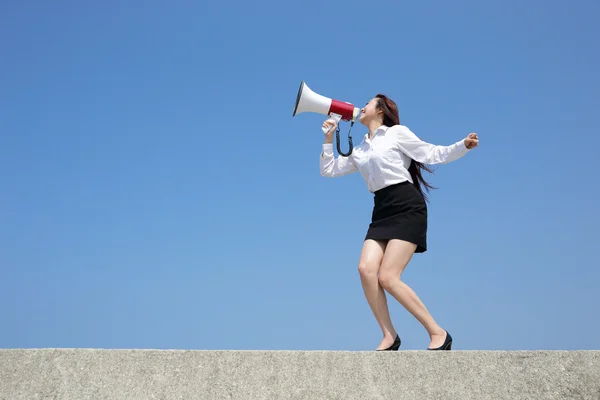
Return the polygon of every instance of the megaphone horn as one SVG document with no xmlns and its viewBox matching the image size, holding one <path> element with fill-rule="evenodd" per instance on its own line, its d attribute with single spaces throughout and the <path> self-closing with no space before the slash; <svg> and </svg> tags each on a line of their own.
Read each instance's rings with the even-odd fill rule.
<svg viewBox="0 0 600 400">
<path fill-rule="evenodd" d="M 302 81 L 299 88 L 292 117 L 304 112 L 312 112 L 330 116 L 338 124 L 340 120 L 351 121 L 351 126 L 348 134 L 349 148 L 349 153 L 343 153 L 340 148 L 339 131 L 339 124 L 336 132 L 337 146 L 338 153 L 343 156 L 347 156 L 351 154 L 353 149 L 350 132 L 360 112 L 359 108 L 350 103 L 337 100 L 326 97 L 312 91 L 304 81 Z"/>
<path fill-rule="evenodd" d="M 303 112 L 313 112 L 325 115 L 337 114 L 341 116 L 341 119 L 354 122 L 360 113 L 360 109 L 354 106 L 353 104 L 329 98 L 316 93 L 309 88 L 304 81 L 302 81 L 298 91 L 295 107 L 294 109 L 293 116 Z"/>
</svg>

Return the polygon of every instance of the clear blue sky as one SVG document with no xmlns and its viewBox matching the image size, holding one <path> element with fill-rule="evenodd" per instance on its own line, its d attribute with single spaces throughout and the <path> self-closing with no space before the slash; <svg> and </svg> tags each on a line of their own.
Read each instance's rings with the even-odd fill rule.
<svg viewBox="0 0 600 400">
<path fill-rule="evenodd" d="M 480 136 L 480 148 L 454 163 L 440 166 L 427 180 L 440 189 L 431 192 L 428 252 L 414 257 L 404 276 L 440 323 L 454 335 L 456 349 L 598 349 L 600 261 L 598 257 L 600 181 L 597 175 L 600 72 L 600 4 L 595 0 L 571 2 L 543 1 L 376 2 L 320 1 L 282 2 L 36 1 L 4 2 L 0 8 L 0 317 L 0 347 L 49 347 L 310 350 L 374 350 L 381 334 L 363 295 L 357 270 L 358 257 L 371 214 L 372 198 L 359 174 L 332 180 L 319 176 L 323 116 L 316 114 L 291 115 L 301 79 L 320 94 L 362 105 L 380 91 L 398 101 L 402 122 L 428 143 L 451 144 L 475 130 Z M 430 343 L 423 327 L 390 297 L 391 315 L 403 340 L 403 349 L 423 349 Z M 361 141 L 366 129 L 357 123 L 352 130 L 355 143 Z M 342 123 L 343 149 L 349 123 Z"/>
</svg>

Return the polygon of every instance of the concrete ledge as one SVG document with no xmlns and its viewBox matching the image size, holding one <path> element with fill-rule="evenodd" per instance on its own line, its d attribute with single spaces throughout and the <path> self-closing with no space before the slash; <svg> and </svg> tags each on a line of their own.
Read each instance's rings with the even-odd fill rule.
<svg viewBox="0 0 600 400">
<path fill-rule="evenodd" d="M 111 399 L 143 400 L 238 399 L 250 400 L 259 399 L 362 399 L 458 399 L 496 400 L 536 399 L 600 399 L 600 351 L 462 351 L 440 352 L 414 351 L 385 352 L 295 351 L 225 351 L 169 350 L 17 349 L 0 351 L 0 400 L 58 399 L 62 400 Z"/>
</svg>

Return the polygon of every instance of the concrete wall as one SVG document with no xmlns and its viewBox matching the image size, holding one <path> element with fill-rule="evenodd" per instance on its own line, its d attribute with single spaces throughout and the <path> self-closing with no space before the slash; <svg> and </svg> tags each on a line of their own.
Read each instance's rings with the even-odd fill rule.
<svg viewBox="0 0 600 400">
<path fill-rule="evenodd" d="M 386 352 L 292 351 L 226 351 L 51 349 L 0 350 L 0 400 L 55 399 L 59 400 L 116 399 L 141 400 L 242 399 L 246 400 L 263 399 L 412 399 L 509 400 L 526 399 L 600 399 L 600 351 L 524 351 L 514 352 L 492 351 L 462 351 L 440 352 L 414 351 Z"/>
</svg>

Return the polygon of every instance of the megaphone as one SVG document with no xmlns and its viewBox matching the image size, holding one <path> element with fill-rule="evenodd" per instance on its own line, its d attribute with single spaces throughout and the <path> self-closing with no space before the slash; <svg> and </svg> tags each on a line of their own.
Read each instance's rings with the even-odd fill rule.
<svg viewBox="0 0 600 400">
<path fill-rule="evenodd" d="M 343 156 L 347 156 L 351 154 L 353 149 L 352 140 L 350 132 L 354 124 L 360 113 L 360 109 L 351 103 L 341 101 L 329 98 L 314 92 L 302 81 L 299 88 L 292 117 L 304 112 L 312 112 L 327 115 L 338 123 L 338 127 L 336 131 L 337 147 L 338 153 Z M 350 131 L 348 133 L 349 151 L 346 153 L 341 152 L 339 136 L 339 124 L 340 120 L 351 121 Z M 322 128 L 325 134 L 327 132 L 327 128 Z"/>
</svg>

